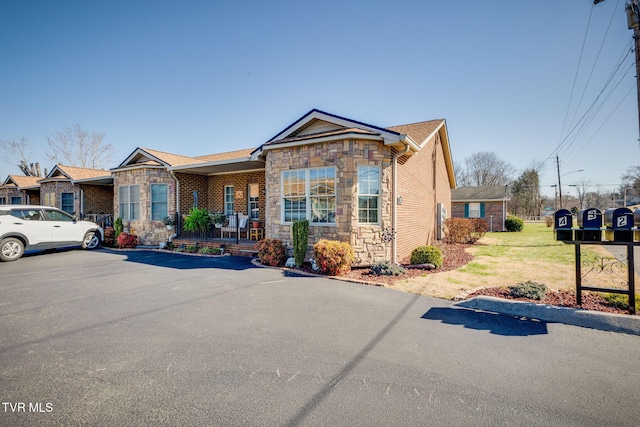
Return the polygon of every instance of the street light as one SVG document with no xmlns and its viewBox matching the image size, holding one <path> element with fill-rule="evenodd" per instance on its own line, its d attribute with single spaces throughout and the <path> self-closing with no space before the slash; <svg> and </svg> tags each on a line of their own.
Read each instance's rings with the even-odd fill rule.
<svg viewBox="0 0 640 427">
<path fill-rule="evenodd" d="M 568 172 L 567 172 L 561 175 L 558 173 L 558 185 L 559 193 L 560 209 L 564 208 L 563 207 L 562 198 L 561 181 L 560 178 L 561 176 L 565 176 L 572 173 L 575 173 L 584 171 L 584 169 L 578 169 L 580 170 L 576 170 Z M 559 165 L 558 167 L 558 171 L 559 171 Z"/>
</svg>

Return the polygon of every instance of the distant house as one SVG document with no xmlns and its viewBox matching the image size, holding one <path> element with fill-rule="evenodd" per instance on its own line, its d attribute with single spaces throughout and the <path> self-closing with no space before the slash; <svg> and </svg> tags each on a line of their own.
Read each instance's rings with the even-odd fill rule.
<svg viewBox="0 0 640 427">
<path fill-rule="evenodd" d="M 452 200 L 451 202 L 452 206 L 451 216 L 461 218 L 480 218 L 486 221 L 490 231 L 505 231 L 504 224 L 507 214 L 507 202 L 510 200 L 508 195 L 506 186 L 482 186 L 480 187 L 462 187 L 454 189 L 451 194 Z"/>
<path fill-rule="evenodd" d="M 0 204 L 29 204 L 36 205 L 40 203 L 40 185 L 37 180 L 43 179 L 41 177 L 14 175 L 9 175 L 0 187 Z"/>
<path fill-rule="evenodd" d="M 39 180 L 42 205 L 53 206 L 69 213 L 82 217 L 88 214 L 113 214 L 113 178 L 109 170 L 82 168 L 57 164 L 46 177 Z"/>
<path fill-rule="evenodd" d="M 114 215 L 123 219 L 127 228 L 134 229 L 143 244 L 156 244 L 167 240 L 168 234 L 163 219 L 176 213 L 186 215 L 193 206 L 203 207 L 229 215 L 240 213 L 261 222 L 264 237 L 281 239 L 287 245 L 292 245 L 291 226 L 295 220 L 309 219 L 309 245 L 323 238 L 348 242 L 354 247 L 357 266 L 386 260 L 400 261 L 408 257 L 414 248 L 431 243 L 436 239 L 437 209 L 448 211 L 451 207 L 451 189 L 456 186 L 445 120 L 435 120 L 385 128 L 364 123 L 313 109 L 288 126 L 268 141 L 256 148 L 195 157 L 188 157 L 139 147 L 117 167 L 111 170 L 114 178 Z"/>
</svg>

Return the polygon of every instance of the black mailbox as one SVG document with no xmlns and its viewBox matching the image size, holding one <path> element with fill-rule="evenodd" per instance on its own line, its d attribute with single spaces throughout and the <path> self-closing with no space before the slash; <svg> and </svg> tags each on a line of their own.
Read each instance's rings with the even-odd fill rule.
<svg viewBox="0 0 640 427">
<path fill-rule="evenodd" d="M 632 229 L 634 221 L 633 214 L 631 210 L 627 208 L 613 208 L 605 211 L 604 218 L 605 228 L 606 226 L 605 235 L 605 240 L 609 241 L 624 242 L 633 242 L 633 234 Z"/>
<path fill-rule="evenodd" d="M 596 208 L 588 208 L 588 209 L 579 210 L 577 219 L 578 227 L 575 231 L 575 239 L 579 241 L 602 241 L 602 229 L 603 223 L 602 212 Z"/>
<path fill-rule="evenodd" d="M 633 227 L 634 233 L 634 240 L 636 241 L 640 241 L 640 209 L 636 209 L 633 214 L 633 217 L 635 226 Z"/>
<path fill-rule="evenodd" d="M 573 232 L 572 228 L 573 224 L 573 217 L 571 211 L 564 209 L 560 209 L 555 212 L 554 217 L 554 225 L 556 240 L 565 241 L 573 241 Z"/>
</svg>

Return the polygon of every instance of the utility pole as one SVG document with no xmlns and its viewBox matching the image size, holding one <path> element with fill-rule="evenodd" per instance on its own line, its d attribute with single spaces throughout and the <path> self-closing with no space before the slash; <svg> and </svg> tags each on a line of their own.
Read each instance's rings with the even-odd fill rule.
<svg viewBox="0 0 640 427">
<path fill-rule="evenodd" d="M 640 0 L 627 0 L 625 6 L 625 12 L 627 16 L 628 28 L 634 30 L 633 38 L 634 38 L 636 65 L 637 97 L 638 103 L 638 115 L 639 137 L 638 141 L 640 142 Z M 605 0 L 594 0 L 593 4 L 596 5 Z"/>
<path fill-rule="evenodd" d="M 558 183 L 559 197 L 559 205 L 561 210 L 563 208 L 562 199 L 561 181 L 560 174 L 559 162 L 559 158 L 560 157 L 556 156 L 557 166 Z M 599 0 L 601 1 L 603 0 Z"/>
</svg>

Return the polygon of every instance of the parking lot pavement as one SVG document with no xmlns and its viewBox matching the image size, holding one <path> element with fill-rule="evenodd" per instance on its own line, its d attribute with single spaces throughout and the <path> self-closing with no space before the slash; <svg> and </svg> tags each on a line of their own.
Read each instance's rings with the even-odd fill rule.
<svg viewBox="0 0 640 427">
<path fill-rule="evenodd" d="M 446 301 L 374 287 L 320 278 L 299 277 L 276 269 L 256 268 L 247 259 L 231 257 L 193 257 L 147 251 L 68 251 L 29 256 L 0 267 L 0 425 L 497 425 L 638 425 L 628 412 L 640 404 L 637 392 L 640 337 L 462 309 Z"/>
</svg>

